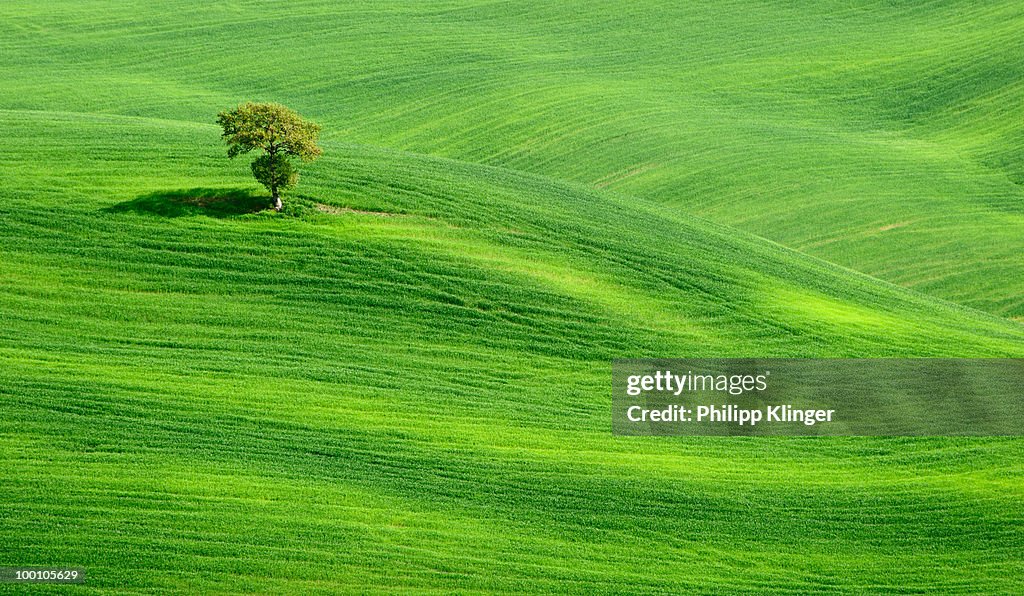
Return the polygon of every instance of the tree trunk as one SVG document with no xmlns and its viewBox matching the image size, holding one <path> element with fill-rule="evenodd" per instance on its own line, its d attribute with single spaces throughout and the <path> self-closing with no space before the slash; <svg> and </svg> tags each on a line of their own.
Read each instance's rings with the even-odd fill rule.
<svg viewBox="0 0 1024 596">
<path fill-rule="evenodd" d="M 282 209 L 282 202 L 280 196 L 279 190 L 276 184 L 277 179 L 276 164 L 276 150 L 270 150 L 268 153 L 270 157 L 270 170 L 272 185 L 271 189 L 275 212 L 276 211 L 280 212 Z"/>
</svg>

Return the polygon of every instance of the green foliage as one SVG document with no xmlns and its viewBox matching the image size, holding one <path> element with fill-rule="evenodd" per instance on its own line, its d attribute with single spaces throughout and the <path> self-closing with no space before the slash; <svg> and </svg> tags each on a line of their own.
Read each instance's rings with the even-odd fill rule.
<svg viewBox="0 0 1024 596">
<path fill-rule="evenodd" d="M 299 176 L 288 158 L 296 157 L 306 161 L 313 161 L 322 154 L 317 142 L 321 126 L 303 119 L 293 111 L 279 104 L 247 102 L 230 111 L 223 111 L 218 116 L 217 122 L 222 128 L 222 138 L 228 146 L 229 158 L 255 150 L 261 150 L 265 152 L 251 164 L 254 177 L 271 192 L 277 210 L 281 211 L 280 192 L 294 187 Z"/>
<path fill-rule="evenodd" d="M 295 186 L 298 179 L 298 174 L 285 156 L 280 154 L 275 155 L 265 154 L 260 156 L 252 162 L 251 167 L 254 178 L 268 189 L 286 190 Z"/>
<path fill-rule="evenodd" d="M 221 112 L 216 120 L 223 130 L 223 139 L 229 145 L 228 154 L 230 158 L 259 148 L 271 155 L 285 155 L 298 157 L 307 161 L 311 161 L 320 155 L 321 151 L 316 143 L 321 129 L 319 125 L 304 120 L 295 112 L 280 104 L 247 102 L 232 110 Z"/>
</svg>

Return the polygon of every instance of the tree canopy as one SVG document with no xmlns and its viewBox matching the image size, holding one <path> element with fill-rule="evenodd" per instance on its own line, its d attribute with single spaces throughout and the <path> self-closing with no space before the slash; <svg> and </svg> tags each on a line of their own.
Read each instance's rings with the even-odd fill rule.
<svg viewBox="0 0 1024 596">
<path fill-rule="evenodd" d="M 315 160 L 322 153 L 317 143 L 321 127 L 315 123 L 305 120 L 295 112 L 281 104 L 247 102 L 234 109 L 221 112 L 216 120 L 223 130 L 222 138 L 228 145 L 229 159 L 257 149 L 265 152 L 250 164 L 254 177 L 271 192 L 275 209 L 280 211 L 282 207 L 280 193 L 284 190 L 294 187 L 299 176 L 291 161 L 292 157 L 307 161 Z"/>
</svg>

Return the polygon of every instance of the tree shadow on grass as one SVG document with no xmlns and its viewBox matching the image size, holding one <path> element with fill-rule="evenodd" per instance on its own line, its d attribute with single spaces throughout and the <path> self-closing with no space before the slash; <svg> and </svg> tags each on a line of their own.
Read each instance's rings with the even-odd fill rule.
<svg viewBox="0 0 1024 596">
<path fill-rule="evenodd" d="M 265 195 L 255 194 L 252 190 L 216 188 L 194 188 L 185 190 L 165 191 L 151 193 L 108 207 L 105 211 L 116 213 L 142 213 L 170 217 L 201 215 L 219 218 L 250 214 L 271 208 L 271 198 Z"/>
</svg>

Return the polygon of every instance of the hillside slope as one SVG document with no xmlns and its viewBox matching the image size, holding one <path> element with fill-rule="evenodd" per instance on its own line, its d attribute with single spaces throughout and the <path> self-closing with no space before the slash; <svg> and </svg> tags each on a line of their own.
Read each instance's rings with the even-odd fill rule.
<svg viewBox="0 0 1024 596">
<path fill-rule="evenodd" d="M 502 169 L 372 147 L 328 142 L 286 216 L 238 213 L 252 190 L 244 163 L 226 161 L 209 124 L 109 115 L 3 111 L 5 187 L 0 211 L 0 399 L 5 404 L 0 426 L 0 534 L 6 561 L 84 566 L 93 591 L 137 590 L 297 592 L 417 589 L 422 591 L 591 592 L 793 591 L 1021 590 L 1022 442 L 1014 439 L 635 440 L 609 436 L 609 359 L 621 356 L 991 356 L 1024 354 L 1024 329 L 1010 322 L 898 288 L 703 220 L 682 217 L 656 204 Z"/>
<path fill-rule="evenodd" d="M 734 1 L 680 5 L 674 2 L 405 2 L 399 3 L 306 1 L 272 5 L 238 2 L 200 7 L 184 2 L 108 5 L 99 11 L 92 1 L 51 3 L 8 1 L 0 31 L 1 108 L 122 114 L 205 122 L 219 109 L 248 98 L 279 100 L 325 123 L 330 138 L 491 164 L 622 191 L 730 224 L 859 271 L 1000 315 L 1024 317 L 1024 190 L 1024 127 L 1024 42 L 1020 35 L 1024 9 L 1019 2 L 953 3 Z"/>
</svg>

